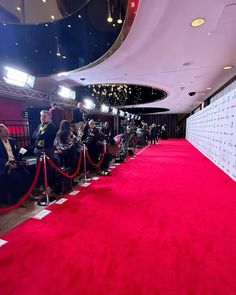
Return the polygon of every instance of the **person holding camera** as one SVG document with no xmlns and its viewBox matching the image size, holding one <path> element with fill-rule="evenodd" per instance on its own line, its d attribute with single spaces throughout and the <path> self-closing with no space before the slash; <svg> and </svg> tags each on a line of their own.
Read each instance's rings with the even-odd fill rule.
<svg viewBox="0 0 236 295">
<path fill-rule="evenodd" d="M 31 181 L 31 177 L 29 172 L 25 168 L 22 162 L 18 161 L 18 153 L 14 139 L 9 137 L 9 133 L 8 129 L 4 124 L 0 124 L 0 184 L 1 196 L 0 203 L 8 204 L 8 205 L 16 203 L 20 197 L 22 197 L 26 192 L 29 186 Z"/>
</svg>

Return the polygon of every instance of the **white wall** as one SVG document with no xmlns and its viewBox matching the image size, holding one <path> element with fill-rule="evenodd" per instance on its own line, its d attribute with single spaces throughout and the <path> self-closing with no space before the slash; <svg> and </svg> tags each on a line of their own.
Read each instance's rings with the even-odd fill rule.
<svg viewBox="0 0 236 295">
<path fill-rule="evenodd" d="M 196 147 L 201 152 L 232 178 L 236 181 L 236 81 L 235 81 L 211 99 L 211 104 L 200 111 L 194 114 L 187 119 L 186 135 L 186 139 Z"/>
</svg>

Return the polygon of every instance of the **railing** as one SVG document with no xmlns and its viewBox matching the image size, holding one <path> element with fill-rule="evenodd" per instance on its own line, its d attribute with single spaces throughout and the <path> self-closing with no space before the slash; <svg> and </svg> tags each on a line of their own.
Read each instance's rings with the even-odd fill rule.
<svg viewBox="0 0 236 295">
<path fill-rule="evenodd" d="M 37 127 L 38 126 L 38 122 L 34 121 L 30 121 L 30 123 L 27 119 L 23 120 L 14 120 L 4 119 L 0 119 L 0 123 L 1 123 L 7 126 L 9 130 L 9 136 L 15 138 L 16 142 L 18 148 L 22 147 L 26 147 L 32 145 L 32 134 Z"/>
</svg>

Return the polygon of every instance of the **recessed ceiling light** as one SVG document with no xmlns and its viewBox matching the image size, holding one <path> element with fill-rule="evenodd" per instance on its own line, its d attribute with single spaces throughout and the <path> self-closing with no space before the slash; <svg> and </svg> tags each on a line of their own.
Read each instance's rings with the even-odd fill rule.
<svg viewBox="0 0 236 295">
<path fill-rule="evenodd" d="M 42 0 L 42 2 L 46 3 L 46 0 Z"/>
<path fill-rule="evenodd" d="M 117 21 L 118 24 L 121 24 L 123 22 L 122 19 L 119 18 Z"/>
<path fill-rule="evenodd" d="M 55 19 L 55 18 L 52 14 L 51 19 Z"/>
<path fill-rule="evenodd" d="M 81 18 L 81 15 L 78 15 L 78 18 Z"/>
<path fill-rule="evenodd" d="M 46 28 L 48 25 L 49 24 L 45 24 Z"/>
<path fill-rule="evenodd" d="M 203 18 L 198 18 L 194 20 L 193 20 L 191 24 L 192 27 L 196 27 L 201 25 L 205 23 L 205 19 Z"/>
<path fill-rule="evenodd" d="M 21 9 L 18 5 L 16 8 L 18 11 L 21 11 Z"/>
<path fill-rule="evenodd" d="M 110 15 L 107 19 L 107 22 L 111 23 L 113 20 L 113 19 Z"/>
<path fill-rule="evenodd" d="M 225 66 L 224 69 L 225 70 L 232 69 L 233 66 L 227 65 L 229 66 Z"/>
<path fill-rule="evenodd" d="M 71 28 L 71 26 L 72 25 L 68 24 L 68 27 Z"/>
<path fill-rule="evenodd" d="M 210 87 L 205 88 L 208 90 L 209 90 L 213 89 Z"/>
</svg>

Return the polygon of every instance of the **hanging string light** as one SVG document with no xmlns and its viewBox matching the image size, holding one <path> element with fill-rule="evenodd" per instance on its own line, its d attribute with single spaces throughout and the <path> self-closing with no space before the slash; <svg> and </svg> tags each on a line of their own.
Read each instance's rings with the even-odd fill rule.
<svg viewBox="0 0 236 295">
<path fill-rule="evenodd" d="M 61 55 L 61 54 L 58 41 L 58 37 L 56 36 L 55 35 L 56 45 L 56 55 L 60 57 Z"/>
<path fill-rule="evenodd" d="M 108 15 L 107 20 L 109 23 L 113 22 L 113 19 L 111 13 L 111 5 L 110 0 L 107 0 L 108 6 Z"/>
<path fill-rule="evenodd" d="M 119 2 L 119 17 L 117 21 L 118 24 L 122 24 L 123 20 L 122 21 L 121 10 L 121 0 Z"/>
</svg>

